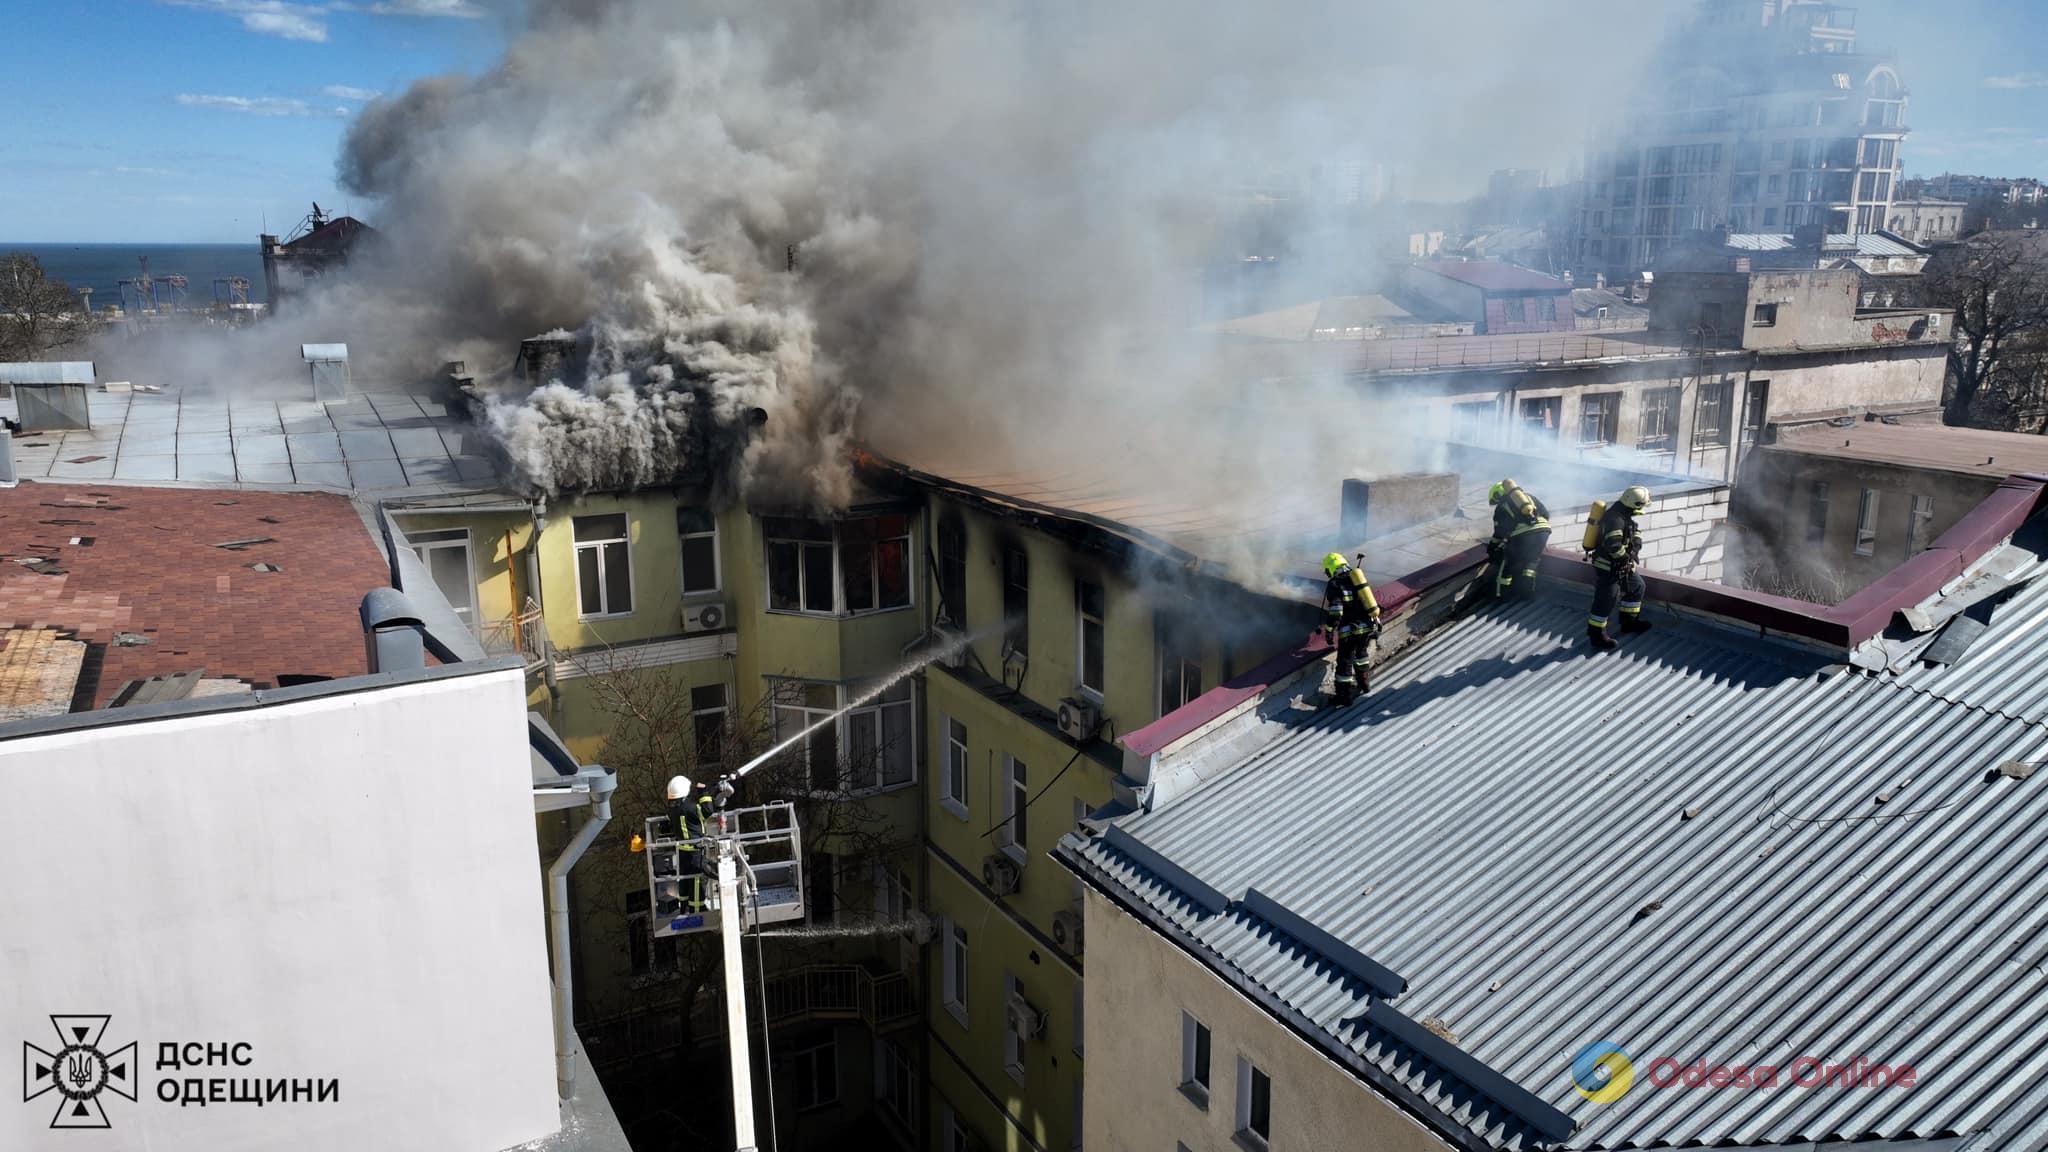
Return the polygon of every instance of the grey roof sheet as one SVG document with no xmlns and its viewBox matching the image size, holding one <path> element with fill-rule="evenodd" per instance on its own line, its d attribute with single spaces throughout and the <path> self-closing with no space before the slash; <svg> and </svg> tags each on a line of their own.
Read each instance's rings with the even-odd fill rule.
<svg viewBox="0 0 2048 1152">
<path fill-rule="evenodd" d="M 1886 234 L 1866 232 L 1854 234 L 1829 234 L 1826 239 L 1826 251 L 1853 249 L 1858 256 L 1921 256 L 1927 254 L 1920 249 Z M 1787 251 L 1795 248 L 1795 236 L 1783 233 L 1730 233 L 1724 242 L 1728 248 L 1746 251 Z"/>
<path fill-rule="evenodd" d="M 1451 625 L 1378 674 L 1366 705 L 1289 724 L 1242 763 L 1165 808 L 1115 821 L 1130 836 L 1236 902 L 1251 885 L 1408 981 L 1394 1008 L 1450 1030 L 1458 1047 L 1577 1120 L 1572 1149 L 1976 1135 L 1968 1149 L 2037 1147 L 2048 1134 L 2048 899 L 2048 772 L 2020 781 L 1996 773 L 2001 761 L 2048 759 L 2048 692 L 2038 651 L 2048 629 L 2048 581 L 2010 596 L 1959 665 L 1897 678 L 1826 667 L 1822 658 L 1671 618 L 1598 660 L 1583 655 L 1584 604 L 1576 595 L 1487 612 Z M 1069 840 L 1063 850 L 1193 939 L 1198 956 L 1275 997 L 1335 1054 L 1363 1058 L 1363 1076 L 1445 1117 L 1472 1145 L 1513 1148 L 1537 1143 L 1523 1120 L 1362 1020 L 1367 988 L 1237 905 L 1211 915 L 1102 840 Z M 1648 1062 L 1666 1055 L 1690 1062 L 1785 1065 L 1798 1056 L 1914 1063 L 1922 1079 L 1914 1089 L 1685 1090 L 1644 1085 Z M 1636 1060 L 1637 1087 L 1615 1103 L 1595 1104 L 1576 1094 L 1567 1069 L 1575 1052 L 1595 1039 L 1618 1043 Z"/>
</svg>

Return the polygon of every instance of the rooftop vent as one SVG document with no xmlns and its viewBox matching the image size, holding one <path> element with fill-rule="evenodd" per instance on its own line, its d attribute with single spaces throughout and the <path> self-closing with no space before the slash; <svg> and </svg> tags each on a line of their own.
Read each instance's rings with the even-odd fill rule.
<svg viewBox="0 0 2048 1152">
<path fill-rule="evenodd" d="M 350 380 L 348 366 L 349 352 L 346 344 L 334 343 L 330 344 L 302 344 L 302 358 L 309 364 L 315 399 L 322 403 L 337 403 L 345 400 L 350 390 Z"/>
</svg>

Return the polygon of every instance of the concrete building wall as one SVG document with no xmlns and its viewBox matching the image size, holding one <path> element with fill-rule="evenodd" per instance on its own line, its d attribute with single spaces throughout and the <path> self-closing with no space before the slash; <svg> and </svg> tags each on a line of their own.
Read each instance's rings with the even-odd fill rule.
<svg viewBox="0 0 2048 1152">
<path fill-rule="evenodd" d="M 1865 586 L 1932 542 L 1993 491 L 1999 482 L 1993 478 L 1809 454 L 1773 446 L 1750 454 L 1729 519 L 1736 543 L 1729 577 L 1765 589 L 1835 603 Z M 1865 491 L 1874 494 L 1875 511 L 1865 554 L 1857 552 Z"/>
<path fill-rule="evenodd" d="M 522 676 L 512 669 L 208 715 L 187 716 L 0 741 L 0 786 L 19 801 L 0 808 L 0 865 L 20 881 L 0 890 L 0 921 L 14 947 L 0 948 L 0 1023 L 11 1037 L 55 1047 L 49 1013 L 108 1013 L 105 1050 L 136 1041 L 139 1100 L 99 1094 L 123 1148 L 499 1149 L 546 1136 L 558 1127 L 540 868 L 534 849 Z M 185 1076 L 338 1079 L 336 1102 L 182 1108 L 159 1099 L 159 1079 Z M 155 1068 L 158 1043 L 248 1043 L 250 1065 L 175 1072 Z M 48 1097 L 0 1111 L 0 1147 L 46 1147 L 53 1109 Z"/>
<path fill-rule="evenodd" d="M 1178 1142 L 1192 1152 L 1233 1152 L 1243 1146 L 1235 1139 L 1239 1062 L 1244 1059 L 1271 1078 L 1271 1152 L 1320 1152 L 1327 1149 L 1371 1149 L 1375 1152 L 1440 1152 L 1450 1146 L 1412 1116 L 1300 1038 L 1189 955 L 1091 888 L 1084 901 L 1092 971 L 1085 989 L 1085 1018 L 1103 1023 L 1092 1029 L 1084 1101 L 1084 1146 L 1093 1149 L 1173 1149 Z M 1211 1038 L 1210 1083 L 1205 1107 L 1181 1090 L 1183 1012 L 1209 1027 Z"/>
</svg>

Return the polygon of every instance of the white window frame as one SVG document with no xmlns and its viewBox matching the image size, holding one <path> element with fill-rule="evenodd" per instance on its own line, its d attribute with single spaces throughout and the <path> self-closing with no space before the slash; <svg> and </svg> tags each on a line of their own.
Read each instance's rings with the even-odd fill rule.
<svg viewBox="0 0 2048 1152">
<path fill-rule="evenodd" d="M 1215 1048 L 1213 1032 L 1202 1021 L 1184 1010 L 1181 1014 L 1182 1022 L 1180 1092 L 1200 1109 L 1206 1111 L 1210 1102 Z M 1210 1068 L 1204 1070 L 1197 1067 L 1198 1036 L 1208 1032 Z"/>
<path fill-rule="evenodd" d="M 434 529 L 405 533 L 405 541 L 427 572 L 429 578 L 440 591 L 438 581 L 434 579 L 433 564 L 427 553 L 438 550 L 450 550 L 459 546 L 462 550 L 466 575 L 465 587 L 467 598 L 463 605 L 450 603 L 450 607 L 473 634 L 481 634 L 474 552 L 470 529 L 466 528 Z"/>
<path fill-rule="evenodd" d="M 1934 498 L 1930 495 L 1915 493 L 1910 496 L 1909 543 L 1909 554 L 1916 553 L 1929 547 L 1933 541 L 1932 524 L 1934 516 Z"/>
<path fill-rule="evenodd" d="M 1003 1022 L 1003 1052 L 1004 1068 L 1011 1080 L 1021 1087 L 1025 1084 L 1026 1072 L 1024 1063 L 1025 1047 L 1024 1037 L 1016 1030 L 1015 1022 L 1009 1010 L 1010 1005 L 1021 996 L 1021 986 L 1012 973 L 1004 972 Z"/>
<path fill-rule="evenodd" d="M 968 982 L 971 966 L 971 950 L 966 930 L 956 921 L 946 917 L 942 922 L 942 1000 L 947 1011 L 963 1029 L 971 1029 Z"/>
<path fill-rule="evenodd" d="M 1199 657 L 1193 657 L 1165 638 L 1155 644 L 1156 653 L 1155 698 L 1156 714 L 1162 717 L 1192 702 L 1201 692 L 1185 695 L 1190 667 L 1199 686 L 1205 679 Z M 1184 699 L 1169 709 L 1165 696 L 1167 673 L 1170 667 L 1176 674 L 1175 678 Z"/>
<path fill-rule="evenodd" d="M 970 819 L 969 735 L 965 723 L 942 712 L 939 716 L 942 748 L 941 807 L 962 822 Z"/>
<path fill-rule="evenodd" d="M 1272 1082 L 1270 1076 L 1241 1054 L 1238 1058 L 1238 1086 L 1235 1125 L 1235 1138 L 1240 1145 L 1255 1152 L 1264 1152 L 1270 1146 L 1272 1110 Z M 1267 1122 L 1268 1131 L 1262 1134 L 1251 1129 L 1254 1077 L 1266 1080 Z"/>
<path fill-rule="evenodd" d="M 716 596 L 723 591 L 723 576 L 722 537 L 716 515 L 706 511 L 711 518 L 711 527 L 708 531 L 696 532 L 684 532 L 678 523 L 678 576 L 681 595 L 687 598 Z M 710 538 L 712 546 L 712 584 L 710 588 L 689 589 L 687 581 L 688 574 L 684 548 L 689 540 L 706 537 Z"/>
<path fill-rule="evenodd" d="M 1028 863 L 1028 815 L 1029 795 L 1028 764 L 1007 752 L 1004 756 L 1001 794 L 1003 819 L 997 833 L 998 843 L 1004 853 L 1021 867 Z M 1023 836 L 1017 835 L 1021 825 Z"/>
<path fill-rule="evenodd" d="M 1856 530 L 1853 546 L 1854 554 L 1858 556 L 1871 556 L 1875 553 L 1878 531 L 1878 520 L 1880 513 L 1881 494 L 1879 490 L 1868 487 L 1861 489 Z"/>
<path fill-rule="evenodd" d="M 808 1066 L 809 1078 L 815 1089 L 818 1079 L 817 1071 L 819 1054 L 824 1053 L 830 1069 L 830 1096 L 815 1095 L 807 1103 L 797 1091 L 798 1086 L 806 1081 L 800 1076 L 792 1074 L 790 1098 L 793 1111 L 804 1112 L 832 1107 L 840 1102 L 840 1071 L 835 1037 L 828 1036 L 824 1041 L 793 1050 L 788 1057 L 793 1074 L 800 1063 Z"/>
<path fill-rule="evenodd" d="M 1108 662 L 1107 649 L 1108 632 L 1106 625 L 1107 601 L 1107 586 L 1097 581 L 1076 579 L 1075 584 L 1076 662 L 1075 669 L 1075 681 L 1077 692 L 1098 705 L 1103 704 Z M 1101 635 L 1103 664 L 1102 675 L 1105 685 L 1090 685 L 1086 683 L 1087 650 L 1086 645 L 1087 625 L 1091 620 L 1097 625 Z M 1084 610 L 1083 588 L 1092 586 L 1097 589 L 1102 599 L 1102 616 L 1090 616 Z"/>
<path fill-rule="evenodd" d="M 577 592 L 579 620 L 617 619 L 631 616 L 638 601 L 632 561 L 632 519 L 627 513 L 597 513 L 571 517 L 571 535 L 573 567 Z M 627 576 L 627 608 L 622 611 L 612 611 L 609 602 L 605 548 L 612 544 L 623 544 Z M 581 578 L 581 554 L 587 548 L 597 553 L 598 590 L 603 610 L 595 613 L 585 611 Z M 620 536 L 586 541 L 576 539 L 575 522 L 581 520 L 607 518 L 616 516 L 624 520 L 624 533 Z"/>
<path fill-rule="evenodd" d="M 947 1142 L 941 1152 L 976 1152 L 975 1137 L 961 1122 L 955 1109 L 948 1103 L 941 1103 L 941 1137 Z"/>
<path fill-rule="evenodd" d="M 766 516 L 761 519 L 764 611 L 771 614 L 848 619 L 916 609 L 918 602 L 917 515 L 914 511 L 873 513 L 846 520 L 824 522 L 830 533 L 830 542 L 770 535 Z M 871 582 L 877 602 L 876 608 L 850 609 L 845 585 L 843 526 L 850 522 L 900 515 L 905 519 L 905 534 L 881 539 L 904 541 L 905 604 L 880 607 L 879 547 L 875 549 Z M 772 549 L 777 542 L 798 545 L 798 608 L 774 607 Z M 827 545 L 831 558 L 831 606 L 822 608 L 802 604 L 807 582 L 804 577 L 805 548 Z"/>
<path fill-rule="evenodd" d="M 873 1038 L 874 1056 L 874 1098 L 885 1113 L 906 1127 L 916 1124 L 918 1092 L 915 1067 L 907 1056 L 889 1039 L 876 1034 Z M 899 1101 L 895 1096 L 899 1083 L 904 1086 L 903 1099 Z"/>
<path fill-rule="evenodd" d="M 723 753 L 728 750 L 730 732 L 726 727 L 731 705 L 731 695 L 724 681 L 713 684 L 694 685 L 690 687 L 691 697 L 692 750 L 698 765 L 707 767 L 723 763 Z M 710 761 L 703 757 L 698 741 L 697 723 L 699 718 L 717 715 L 721 731 L 720 748 L 722 757 L 717 761 Z M 698 690 L 715 687 L 720 690 L 722 703 L 716 707 L 697 708 L 695 696 Z"/>
<path fill-rule="evenodd" d="M 864 796 L 899 791 L 918 785 L 921 767 L 915 731 L 919 693 L 917 680 L 907 678 L 899 684 L 907 698 L 894 701 L 883 696 L 854 709 L 847 705 L 869 689 L 834 683 L 834 707 L 828 710 L 803 703 L 782 703 L 778 695 L 788 687 L 824 687 L 823 682 L 788 679 L 775 681 L 769 694 L 771 729 L 777 741 L 789 738 L 830 716 L 838 716 L 831 729 L 839 756 L 838 789 L 820 789 L 809 783 L 808 764 L 810 742 L 815 732 L 790 752 L 806 759 L 806 790 L 814 796 Z M 903 710 L 902 733 L 908 757 L 908 775 L 903 781 L 885 781 L 883 755 L 888 746 L 888 710 Z M 846 767 L 852 746 L 853 719 L 873 716 L 874 744 L 867 749 L 870 777 L 856 782 L 848 776 Z M 785 729 L 785 712 L 803 717 Z"/>
</svg>

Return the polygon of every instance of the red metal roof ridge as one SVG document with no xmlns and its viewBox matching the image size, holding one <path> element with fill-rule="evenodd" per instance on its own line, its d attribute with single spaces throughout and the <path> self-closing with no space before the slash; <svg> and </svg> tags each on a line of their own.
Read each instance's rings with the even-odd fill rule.
<svg viewBox="0 0 2048 1152">
<path fill-rule="evenodd" d="M 1925 550 L 1836 606 L 1827 606 L 1670 574 L 1643 572 L 1652 601 L 1677 605 L 1848 650 L 1882 632 L 1896 612 L 1924 601 L 2009 537 L 2039 508 L 2048 489 L 2048 475 L 2020 474 L 2011 476 Z M 1128 751 L 1147 758 L 1191 735 L 1326 654 L 1330 647 L 1318 633 L 1293 649 L 1269 659 L 1117 741 Z M 1484 549 L 1476 546 L 1375 587 L 1384 618 L 1392 619 L 1424 594 L 1483 564 Z M 1592 582 L 1592 565 L 1567 550 L 1549 549 L 1543 557 L 1544 573 L 1580 583 Z"/>
<path fill-rule="evenodd" d="M 1266 690 L 1270 686 L 1323 657 L 1331 648 L 1318 632 L 1290 651 L 1275 656 L 1212 689 L 1152 723 L 1128 733 L 1117 742 L 1139 756 L 1152 756 L 1176 741 L 1200 729 Z M 1397 616 L 1426 593 L 1485 563 L 1484 547 L 1475 546 L 1374 587 L 1384 620 Z"/>
</svg>

